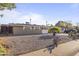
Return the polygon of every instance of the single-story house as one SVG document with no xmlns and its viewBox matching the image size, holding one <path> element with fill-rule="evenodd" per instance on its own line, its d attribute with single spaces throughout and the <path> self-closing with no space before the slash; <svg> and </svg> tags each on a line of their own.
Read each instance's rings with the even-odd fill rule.
<svg viewBox="0 0 79 59">
<path fill-rule="evenodd" d="M 46 29 L 45 26 L 38 25 L 30 24 L 3 24 L 1 25 L 0 26 L 0 33 L 3 34 L 18 35 L 22 35 L 29 34 L 41 34 L 43 29 Z"/>
</svg>

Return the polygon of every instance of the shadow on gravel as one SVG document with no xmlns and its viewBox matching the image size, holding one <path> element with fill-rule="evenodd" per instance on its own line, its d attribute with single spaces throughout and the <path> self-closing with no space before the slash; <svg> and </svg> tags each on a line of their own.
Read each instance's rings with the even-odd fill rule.
<svg viewBox="0 0 79 59">
<path fill-rule="evenodd" d="M 50 45 L 46 47 L 50 54 L 52 53 L 52 51 L 56 46 L 52 44 L 53 45 Z"/>
</svg>

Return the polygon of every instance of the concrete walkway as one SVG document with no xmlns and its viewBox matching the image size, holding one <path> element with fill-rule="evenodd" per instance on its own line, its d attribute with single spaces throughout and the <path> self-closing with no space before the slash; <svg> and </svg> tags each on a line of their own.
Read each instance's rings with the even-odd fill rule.
<svg viewBox="0 0 79 59">
<path fill-rule="evenodd" d="M 79 52 L 78 51 L 75 55 L 75 56 L 79 56 Z"/>
<path fill-rule="evenodd" d="M 79 53 L 79 40 L 75 40 L 73 41 L 72 41 L 58 45 L 58 47 L 53 49 L 51 55 L 49 52 L 47 49 L 47 48 L 39 50 L 25 54 L 19 55 L 22 56 L 72 56 L 76 55 L 74 56 L 79 55 L 78 51 Z"/>
</svg>

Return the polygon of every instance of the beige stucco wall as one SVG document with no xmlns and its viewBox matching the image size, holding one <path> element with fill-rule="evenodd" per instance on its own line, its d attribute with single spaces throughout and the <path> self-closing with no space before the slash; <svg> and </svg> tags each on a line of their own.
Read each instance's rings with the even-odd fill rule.
<svg viewBox="0 0 79 59">
<path fill-rule="evenodd" d="M 14 35 L 18 35 L 19 33 L 19 35 L 23 33 L 23 27 L 21 26 L 17 26 L 13 27 L 13 33 Z"/>
<path fill-rule="evenodd" d="M 31 34 L 38 34 L 42 33 L 42 30 L 38 29 L 31 29 L 30 27 L 26 26 L 14 26 L 13 29 L 13 33 L 14 35 L 18 35 Z"/>
</svg>

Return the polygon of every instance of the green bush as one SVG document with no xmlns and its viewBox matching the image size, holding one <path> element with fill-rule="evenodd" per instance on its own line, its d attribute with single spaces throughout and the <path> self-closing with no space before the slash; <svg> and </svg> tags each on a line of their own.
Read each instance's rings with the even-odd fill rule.
<svg viewBox="0 0 79 59">
<path fill-rule="evenodd" d="M 54 28 L 50 28 L 48 31 L 48 33 L 52 33 L 54 30 L 56 33 L 60 33 L 61 32 L 61 28 L 59 27 L 52 27 Z"/>
</svg>

